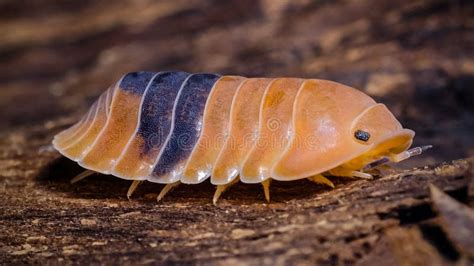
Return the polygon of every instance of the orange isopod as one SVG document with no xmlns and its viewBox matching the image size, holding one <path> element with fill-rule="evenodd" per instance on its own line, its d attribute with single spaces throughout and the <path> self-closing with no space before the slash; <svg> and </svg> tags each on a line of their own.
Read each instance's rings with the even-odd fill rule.
<svg viewBox="0 0 474 266">
<path fill-rule="evenodd" d="M 399 162 L 421 153 L 430 146 L 408 149 L 412 143 L 414 132 L 402 126 L 384 104 L 377 103 L 363 92 L 335 82 L 325 80 L 292 78 L 250 78 L 203 73 L 193 74 L 177 71 L 154 72 L 136 72 L 127 74 L 100 96 L 80 122 L 54 136 L 53 145 L 63 155 L 75 161 L 88 170 L 73 179 L 75 182 L 93 173 L 111 174 L 124 179 L 133 180 L 127 196 L 131 195 L 141 181 L 145 181 L 166 184 L 159 195 L 158 200 L 180 183 L 195 184 L 208 180 L 217 187 L 213 200 L 215 204 L 223 191 L 237 181 L 263 184 L 266 200 L 270 199 L 269 186 L 271 180 L 289 181 L 304 178 L 334 187 L 328 176 L 372 178 L 368 170 L 390 162 Z"/>
</svg>

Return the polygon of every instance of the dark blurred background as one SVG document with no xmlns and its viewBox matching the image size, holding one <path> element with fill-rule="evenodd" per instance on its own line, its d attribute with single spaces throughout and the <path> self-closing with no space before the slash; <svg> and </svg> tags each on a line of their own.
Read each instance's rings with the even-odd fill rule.
<svg viewBox="0 0 474 266">
<path fill-rule="evenodd" d="M 384 0 L 229 0 L 173 0 L 169 1 L 127 0 L 106 1 L 102 0 L 28 0 L 24 1 L 4 0 L 0 2 L 0 138 L 10 132 L 26 130 L 37 125 L 70 124 L 84 112 L 95 97 L 126 72 L 138 70 L 165 70 L 176 69 L 194 72 L 211 72 L 250 76 L 291 76 L 329 79 L 361 89 L 387 105 L 406 127 L 414 129 L 417 133 L 415 144 L 433 144 L 436 148 L 415 162 L 422 164 L 474 155 L 474 1 Z M 51 136 L 59 130 L 51 126 Z"/>
</svg>

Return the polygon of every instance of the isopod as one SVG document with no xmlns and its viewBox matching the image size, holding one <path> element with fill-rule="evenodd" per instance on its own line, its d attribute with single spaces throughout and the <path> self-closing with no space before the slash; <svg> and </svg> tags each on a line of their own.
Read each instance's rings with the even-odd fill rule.
<svg viewBox="0 0 474 266">
<path fill-rule="evenodd" d="M 214 204 L 228 187 L 236 182 L 263 184 L 266 201 L 270 199 L 269 186 L 271 180 L 288 181 L 305 178 L 315 182 L 334 187 L 328 176 L 372 178 L 368 170 L 390 162 L 399 162 L 421 153 L 431 146 L 410 148 L 415 132 L 403 127 L 385 105 L 375 102 L 371 97 L 356 89 L 328 80 L 291 78 L 250 78 L 203 73 L 193 74 L 177 71 L 159 72 L 136 72 L 127 74 L 102 94 L 78 123 L 54 136 L 53 146 L 62 154 L 88 170 L 73 179 L 73 183 L 95 172 L 106 174 L 133 181 L 127 196 L 131 195 L 141 181 L 166 184 L 159 195 L 158 200 L 179 183 L 196 184 L 208 180 L 217 187 L 213 200 Z"/>
</svg>

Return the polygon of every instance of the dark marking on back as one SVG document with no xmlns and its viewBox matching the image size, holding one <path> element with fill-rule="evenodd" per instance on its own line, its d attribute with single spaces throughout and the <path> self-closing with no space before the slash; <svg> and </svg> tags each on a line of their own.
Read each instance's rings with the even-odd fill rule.
<svg viewBox="0 0 474 266">
<path fill-rule="evenodd" d="M 174 127 L 169 139 L 165 145 L 164 149 L 152 173 L 152 176 L 159 177 L 174 170 L 177 164 L 188 158 L 198 139 L 202 128 L 202 122 L 205 105 L 210 92 L 213 86 L 220 76 L 213 74 L 194 74 L 188 78 L 181 91 L 175 107 Z"/>
<path fill-rule="evenodd" d="M 172 115 L 173 108 L 176 97 L 185 79 L 190 75 L 189 73 L 176 71 L 177 72 L 163 72 L 157 75 L 150 83 L 149 87 L 144 96 L 141 108 L 141 115 L 139 124 L 138 133 L 145 142 L 142 148 L 141 156 L 145 156 L 153 150 L 160 149 L 164 143 L 171 129 Z"/>
<path fill-rule="evenodd" d="M 132 72 L 125 75 L 122 79 L 119 85 L 119 88 L 125 91 L 140 95 L 142 95 L 144 92 L 148 84 L 152 78 L 152 77 L 157 74 L 155 72 L 141 71 L 139 72 Z"/>
</svg>

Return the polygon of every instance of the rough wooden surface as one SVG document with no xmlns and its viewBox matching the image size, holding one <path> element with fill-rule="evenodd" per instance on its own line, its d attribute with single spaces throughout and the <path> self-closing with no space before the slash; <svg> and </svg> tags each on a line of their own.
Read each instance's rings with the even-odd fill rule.
<svg viewBox="0 0 474 266">
<path fill-rule="evenodd" d="M 86 1 L 20 1 L 7 0 L 0 3 L 0 188 L 0 263 L 156 263 L 271 264 L 326 263 L 330 264 L 355 263 L 367 265 L 464 264 L 472 263 L 471 242 L 455 224 L 471 226 L 474 189 L 472 159 L 449 161 L 474 156 L 474 49 L 473 29 L 474 7 L 471 1 L 374 1 L 246 0 L 216 1 L 179 0 L 167 1 Z M 201 72 L 205 71 L 245 75 L 317 77 L 335 80 L 361 89 L 388 105 L 405 126 L 418 132 L 414 144 L 433 144 L 435 149 L 407 163 L 403 167 L 420 166 L 418 170 L 401 170 L 373 181 L 336 180 L 337 187 L 333 190 L 304 181 L 271 184 L 272 202 L 265 205 L 260 185 L 238 185 L 226 192 L 217 208 L 210 203 L 214 188 L 209 184 L 179 187 L 159 204 L 154 201 L 161 185 L 147 184 L 141 187 L 130 202 L 125 197 L 129 182 L 109 176 L 94 176 L 75 185 L 69 184 L 69 180 L 82 170 L 76 164 L 59 156 L 49 145 L 53 135 L 73 123 L 88 107 L 95 97 L 124 73 L 142 69 L 153 70 L 176 69 Z M 430 183 L 453 197 L 445 197 L 440 191 L 430 194 Z M 468 205 L 471 209 L 462 208 L 452 200 Z"/>
<path fill-rule="evenodd" d="M 37 263 L 72 262 L 90 263 L 94 262 L 147 263 L 162 261 L 180 263 L 211 263 L 222 264 L 243 262 L 252 264 L 295 263 L 301 262 L 324 263 L 356 263 L 388 261 L 394 263 L 431 262 L 445 264 L 466 259 L 441 230 L 431 204 L 428 185 L 434 184 L 461 201 L 473 203 L 473 198 L 468 196 L 469 161 L 461 160 L 434 168 L 427 168 L 396 173 L 373 181 L 361 180 L 357 181 L 339 180 L 334 191 L 306 181 L 272 184 L 272 203 L 265 205 L 260 185 L 236 185 L 225 194 L 218 206 L 212 206 L 211 199 L 214 188 L 209 184 L 179 187 L 158 205 L 155 200 L 161 185 L 148 184 L 141 187 L 130 202 L 124 197 L 129 182 L 106 176 L 94 176 L 73 186 L 68 181 L 80 170 L 75 164 L 63 158 L 57 158 L 56 152 L 44 151 L 40 154 L 28 148 L 30 156 L 20 159 L 1 160 L 4 175 L 0 217 L 1 233 L 0 260 L 6 262 L 33 262 Z M 16 148 L 22 149 L 21 143 Z"/>
</svg>

